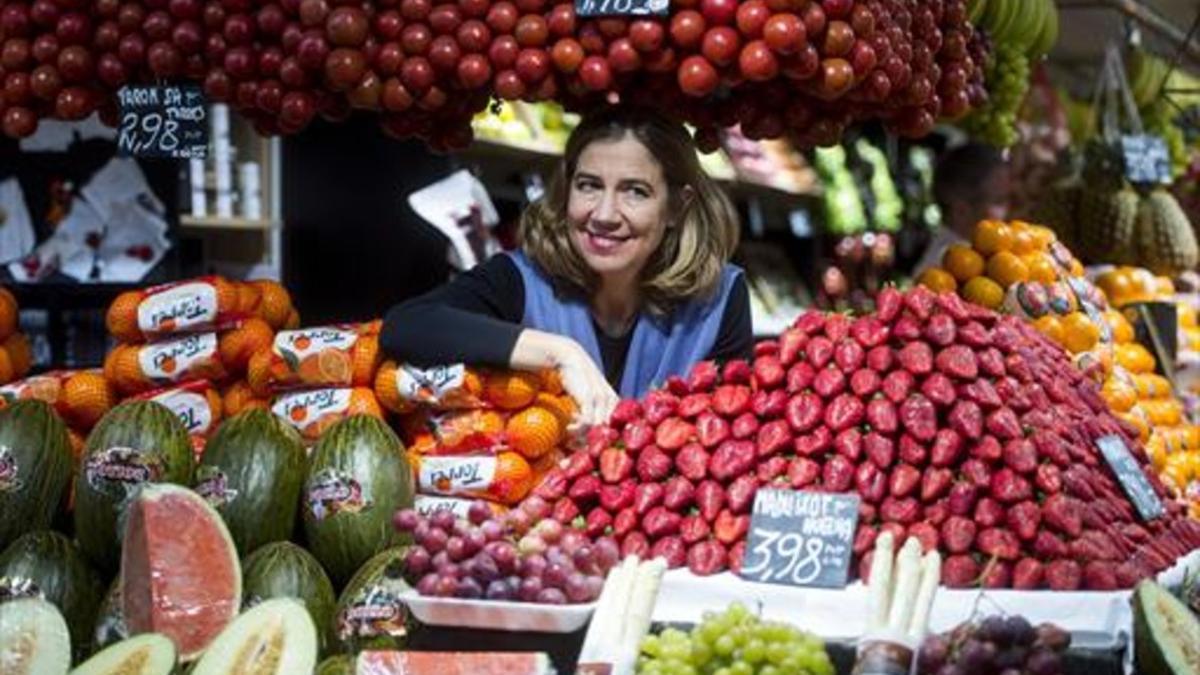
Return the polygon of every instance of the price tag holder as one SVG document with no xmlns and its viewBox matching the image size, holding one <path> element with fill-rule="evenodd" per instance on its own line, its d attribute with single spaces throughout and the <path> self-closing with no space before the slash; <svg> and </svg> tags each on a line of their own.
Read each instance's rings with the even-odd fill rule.
<svg viewBox="0 0 1200 675">
<path fill-rule="evenodd" d="M 760 489 L 756 494 L 741 577 L 756 582 L 807 587 L 842 588 L 847 582 L 859 512 L 860 497 L 853 494 L 837 494 L 775 489 Z"/>
<path fill-rule="evenodd" d="M 575 8 L 577 16 L 584 17 L 619 16 L 664 16 L 668 15 L 669 0 L 575 0 Z"/>
<path fill-rule="evenodd" d="M 1125 167 L 1125 174 L 1129 182 L 1143 184 L 1169 184 L 1172 180 L 1170 154 L 1163 137 L 1143 134 L 1144 135 L 1126 135 L 1121 137 L 1121 146 Z"/>
<path fill-rule="evenodd" d="M 1154 491 L 1142 468 L 1129 451 L 1121 437 L 1116 435 L 1110 435 L 1099 438 L 1097 444 L 1109 465 L 1112 469 L 1125 492 L 1137 509 L 1143 520 L 1148 521 L 1160 517 L 1165 511 L 1162 502 Z"/>
<path fill-rule="evenodd" d="M 151 86 L 126 86 L 118 91 L 120 122 L 117 141 L 119 153 L 124 156 L 170 158 L 206 158 L 208 146 L 208 112 L 207 103 L 200 87 L 192 85 L 155 85 Z"/>
</svg>

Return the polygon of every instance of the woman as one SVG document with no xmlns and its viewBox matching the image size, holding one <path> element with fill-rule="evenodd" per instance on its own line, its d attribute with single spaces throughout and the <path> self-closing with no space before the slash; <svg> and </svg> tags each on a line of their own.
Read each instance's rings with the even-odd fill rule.
<svg viewBox="0 0 1200 675">
<path fill-rule="evenodd" d="M 739 238 L 736 214 L 724 192 L 701 170 L 690 135 L 682 126 L 647 109 L 623 105 L 608 107 L 584 119 L 568 141 L 563 161 L 544 199 L 526 209 L 520 224 L 521 251 L 498 256 L 433 292 L 393 308 L 386 317 L 380 343 L 387 354 L 419 366 L 459 362 L 527 370 L 558 368 L 565 389 L 580 405 L 579 424 L 604 423 L 621 396 L 637 398 L 672 375 L 685 375 L 697 361 L 748 358 L 753 350 L 748 290 L 740 270 L 728 263 Z"/>
</svg>

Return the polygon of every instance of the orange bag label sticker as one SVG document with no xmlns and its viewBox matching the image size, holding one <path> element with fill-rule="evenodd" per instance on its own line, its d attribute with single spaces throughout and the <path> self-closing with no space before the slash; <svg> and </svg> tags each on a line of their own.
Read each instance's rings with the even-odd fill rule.
<svg viewBox="0 0 1200 675">
<path fill-rule="evenodd" d="M 217 319 L 219 307 L 216 288 L 213 284 L 201 281 L 196 281 L 169 287 L 150 295 L 139 304 L 137 312 L 138 328 L 144 333 L 159 334 L 183 331 L 213 324 Z"/>
<path fill-rule="evenodd" d="M 456 364 L 420 369 L 405 364 L 396 369 L 396 379 L 397 389 L 401 398 L 418 404 L 437 405 L 449 393 L 462 387 L 465 383 L 467 371 L 463 364 Z"/>
<path fill-rule="evenodd" d="M 282 331 L 277 334 L 274 343 L 274 350 L 277 355 L 289 361 L 293 359 L 298 362 L 309 356 L 328 350 L 348 352 L 356 342 L 359 336 L 356 332 L 334 327 L 321 327 L 289 331 Z"/>
<path fill-rule="evenodd" d="M 436 494 L 451 495 L 465 492 L 486 490 L 491 483 L 496 473 L 496 458 L 487 456 L 473 457 L 450 457 L 428 456 L 421 459 L 418 480 L 420 489 Z"/>
<path fill-rule="evenodd" d="M 52 373 L 29 377 L 0 387 L 0 400 L 11 403 L 21 400 L 39 400 L 51 405 L 56 404 L 61 396 L 62 385 L 71 373 L 64 371 L 57 371 Z"/>
<path fill-rule="evenodd" d="M 174 380 L 182 373 L 189 372 L 193 366 L 202 361 L 217 360 L 218 340 L 215 333 L 196 334 L 165 342 L 146 345 L 138 353 L 139 366 L 146 377 L 153 380 Z"/>
<path fill-rule="evenodd" d="M 184 425 L 189 434 L 206 434 L 212 428 L 214 415 L 207 397 L 202 393 L 197 393 L 189 389 L 181 388 L 168 391 L 149 399 L 165 406 L 173 412 Z"/>
<path fill-rule="evenodd" d="M 414 499 L 414 508 L 421 516 L 429 516 L 441 511 L 448 511 L 457 517 L 464 518 L 468 517 L 468 512 L 473 501 L 468 499 L 427 495 L 416 495 Z"/>
<path fill-rule="evenodd" d="M 296 392 L 279 396 L 272 407 L 274 414 L 287 421 L 301 431 L 325 417 L 333 415 L 342 415 L 350 408 L 352 389 L 340 388 Z"/>
</svg>

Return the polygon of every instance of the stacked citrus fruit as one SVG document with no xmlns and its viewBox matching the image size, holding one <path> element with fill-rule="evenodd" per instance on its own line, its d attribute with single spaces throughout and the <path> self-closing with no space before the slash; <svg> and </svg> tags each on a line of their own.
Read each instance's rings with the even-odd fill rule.
<svg viewBox="0 0 1200 675">
<path fill-rule="evenodd" d="M 6 289 L 0 286 L 0 385 L 9 383 L 26 375 L 32 366 L 32 355 L 28 337 L 19 331 L 19 307 L 15 297 Z"/>
<path fill-rule="evenodd" d="M 116 394 L 101 371 L 97 369 L 83 370 L 58 370 L 24 378 L 0 387 L 0 408 L 21 400 L 40 400 L 54 407 L 67 425 L 72 446 L 77 460 L 87 434 L 103 415 L 116 404 Z"/>
</svg>

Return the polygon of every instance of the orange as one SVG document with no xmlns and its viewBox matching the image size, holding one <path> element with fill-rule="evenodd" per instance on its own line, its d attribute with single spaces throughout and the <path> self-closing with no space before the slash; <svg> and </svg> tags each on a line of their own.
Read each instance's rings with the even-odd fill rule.
<svg viewBox="0 0 1200 675">
<path fill-rule="evenodd" d="M 1036 242 L 1037 246 L 1036 250 L 1043 251 L 1047 249 L 1051 244 L 1055 242 L 1057 238 L 1053 230 L 1043 225 L 1030 225 L 1029 230 Z"/>
<path fill-rule="evenodd" d="M 938 293 L 947 292 L 954 292 L 957 288 L 957 284 L 953 275 L 943 269 L 936 267 L 925 270 L 918 279 L 919 284 L 925 286 L 931 290 Z"/>
<path fill-rule="evenodd" d="M 1015 283 L 1029 281 L 1029 272 L 1027 267 L 1016 254 L 1006 251 L 1002 251 L 990 257 L 987 262 L 987 276 L 1005 288 Z"/>
<path fill-rule="evenodd" d="M 293 308 L 291 299 L 287 290 L 277 282 L 270 280 L 259 280 L 250 282 L 260 290 L 261 298 L 259 309 L 260 316 L 273 328 L 277 330 L 283 329 L 287 323 Z"/>
<path fill-rule="evenodd" d="M 1073 354 L 1089 351 L 1096 345 L 1099 339 L 1099 329 L 1084 312 L 1074 312 L 1063 318 L 1063 327 L 1064 335 L 1063 346 Z"/>
<path fill-rule="evenodd" d="M 1034 328 L 1056 344 L 1062 345 L 1064 342 L 1064 329 L 1062 323 L 1058 317 L 1052 314 L 1048 314 L 1037 319 L 1033 322 Z"/>
<path fill-rule="evenodd" d="M 137 309 L 145 295 L 139 291 L 126 291 L 117 296 L 109 308 L 106 317 L 106 325 L 109 332 L 119 341 L 128 343 L 140 341 L 143 337 L 138 325 Z"/>
<path fill-rule="evenodd" d="M 6 350 L 0 347 L 0 385 L 7 384 L 13 381 L 16 376 L 12 360 Z"/>
<path fill-rule="evenodd" d="M 240 282 L 236 282 L 236 286 L 238 290 L 238 313 L 246 317 L 256 316 L 262 297 L 262 293 L 260 288 L 250 283 Z"/>
<path fill-rule="evenodd" d="M 262 350 L 252 356 L 247 367 L 247 382 L 254 394 L 259 397 L 269 396 L 271 392 L 271 366 L 274 353 L 270 350 Z"/>
<path fill-rule="evenodd" d="M 19 308 L 13 296 L 6 290 L 4 294 L 0 294 L 0 339 L 5 339 L 11 335 L 16 331 L 19 320 Z"/>
<path fill-rule="evenodd" d="M 542 390 L 548 393 L 557 395 L 563 393 L 563 386 L 560 372 L 556 369 L 552 368 L 548 368 L 540 371 L 541 385 Z"/>
<path fill-rule="evenodd" d="M 312 385 L 346 386 L 351 383 L 352 377 L 350 358 L 348 354 L 337 349 L 323 349 L 318 352 L 307 356 L 301 360 L 296 373 L 303 384 Z"/>
<path fill-rule="evenodd" d="M 376 319 L 359 325 L 358 331 L 360 335 L 373 335 L 378 336 L 381 332 L 383 323 L 381 319 Z"/>
<path fill-rule="evenodd" d="M 506 428 L 509 444 L 526 458 L 537 458 L 556 448 L 562 437 L 563 428 L 557 416 L 544 408 L 534 406 L 514 415 L 508 422 Z"/>
<path fill-rule="evenodd" d="M 1119 344 L 1131 342 L 1135 339 L 1135 333 L 1133 327 L 1125 317 L 1119 312 L 1110 309 L 1104 312 L 1104 317 L 1109 326 L 1113 336 L 1113 341 Z"/>
<path fill-rule="evenodd" d="M 402 398 L 399 391 L 396 374 L 397 366 L 395 362 L 390 360 L 384 362 L 377 371 L 374 383 L 374 391 L 379 402 L 387 409 L 401 414 L 406 414 L 415 410 L 416 406 L 406 399 Z"/>
<path fill-rule="evenodd" d="M 963 297 L 970 302 L 991 309 L 998 309 L 1003 304 L 1005 295 L 1004 289 L 993 280 L 987 277 L 980 276 L 969 281 L 963 288 Z"/>
<path fill-rule="evenodd" d="M 1013 235 L 1013 242 L 1011 251 L 1016 254 L 1022 255 L 1039 251 L 1038 238 L 1032 231 L 1027 228 L 1017 228 Z"/>
<path fill-rule="evenodd" d="M 150 386 L 142 371 L 138 356 L 140 348 L 130 345 L 118 345 L 108 356 L 105 362 L 104 369 L 105 376 L 118 392 L 125 395 L 129 395 L 141 392 Z"/>
<path fill-rule="evenodd" d="M 223 277 L 218 276 L 212 278 L 211 282 L 216 291 L 218 312 L 220 314 L 234 314 L 238 311 L 240 303 L 240 295 L 237 284 L 228 280 Z"/>
<path fill-rule="evenodd" d="M 1129 275 L 1120 268 L 1100 275 L 1096 280 L 1096 286 L 1104 292 L 1110 303 L 1117 307 L 1127 303 L 1134 293 L 1133 285 Z"/>
<path fill-rule="evenodd" d="M 505 410 L 520 410 L 532 404 L 539 391 L 539 379 L 537 375 L 525 372 L 504 371 L 489 374 L 485 376 L 483 397 L 488 403 Z"/>
<path fill-rule="evenodd" d="M 496 456 L 495 474 L 492 481 L 488 488 L 488 495 L 505 504 L 515 504 L 523 499 L 533 487 L 534 478 L 532 469 L 524 457 L 514 452 L 503 452 Z"/>
<path fill-rule="evenodd" d="M 1026 256 L 1023 260 L 1027 266 L 1029 279 L 1031 281 L 1047 284 L 1053 283 L 1058 279 L 1057 270 L 1054 264 L 1051 260 L 1048 255 L 1041 253 L 1034 253 Z"/>
<path fill-rule="evenodd" d="M 244 372 L 251 357 L 258 351 L 271 348 L 274 338 L 274 332 L 266 322 L 261 319 L 252 317 L 246 320 L 237 328 L 223 334 L 220 338 L 218 348 L 221 360 L 226 368 L 234 375 L 238 375 Z"/>
<path fill-rule="evenodd" d="M 1103 384 L 1102 395 L 1112 410 L 1116 412 L 1127 412 L 1137 404 L 1137 392 L 1133 387 L 1117 378 L 1110 378 Z"/>
<path fill-rule="evenodd" d="M 1138 432 L 1140 440 L 1144 442 L 1150 437 L 1150 427 L 1145 415 L 1140 409 L 1140 405 L 1127 413 L 1118 413 L 1116 416 L 1133 426 Z"/>
<path fill-rule="evenodd" d="M 301 321 L 299 313 L 295 309 L 291 309 L 284 325 L 282 329 L 291 330 L 295 330 L 301 327 Z"/>
<path fill-rule="evenodd" d="M 352 383 L 357 386 L 371 386 L 380 361 L 380 353 L 377 335 L 367 335 L 358 338 L 351 351 L 351 373 Z"/>
<path fill-rule="evenodd" d="M 1154 292 L 1159 296 L 1167 296 L 1175 294 L 1176 290 L 1173 282 L 1169 277 L 1163 276 L 1158 276 L 1155 280 L 1155 285 Z"/>
<path fill-rule="evenodd" d="M 1003 222 L 992 220 L 985 220 L 977 224 L 972 240 L 973 247 L 983 256 L 990 256 L 998 252 L 1011 250 L 1013 245 L 1013 234 L 1009 227 Z"/>
<path fill-rule="evenodd" d="M 942 265 L 959 283 L 965 283 L 971 279 L 983 274 L 985 266 L 984 258 L 967 244 L 955 244 L 948 247 L 942 258 Z"/>
<path fill-rule="evenodd" d="M 1166 463 L 1168 452 L 1165 446 L 1164 440 L 1161 435 L 1156 433 L 1145 443 L 1145 449 L 1151 464 L 1156 471 L 1161 473 Z"/>
<path fill-rule="evenodd" d="M 1136 374 L 1149 373 L 1155 370 L 1156 361 L 1152 354 L 1142 345 L 1136 342 L 1132 343 L 1120 344 L 1115 346 L 1117 363 L 1130 372 Z"/>
<path fill-rule="evenodd" d="M 537 394 L 536 403 L 537 405 L 546 409 L 555 414 L 564 429 L 572 422 L 578 411 L 578 407 L 571 397 L 564 395 L 556 395 L 544 392 Z"/>
<path fill-rule="evenodd" d="M 369 388 L 357 387 L 352 390 L 349 405 L 347 412 L 348 415 L 368 415 L 382 419 L 384 414 L 374 394 Z"/>
<path fill-rule="evenodd" d="M 222 407 L 225 413 L 230 416 L 236 415 L 248 408 L 248 404 L 255 399 L 254 393 L 246 382 L 240 380 L 230 385 L 225 389 L 222 399 Z"/>
<path fill-rule="evenodd" d="M 90 429 L 116 404 L 116 397 L 110 384 L 99 371 L 82 371 L 68 378 L 63 386 L 62 401 L 72 425 L 84 429 Z"/>
<path fill-rule="evenodd" d="M 2 343 L 4 350 L 8 352 L 16 377 L 23 377 L 28 373 L 32 365 L 32 354 L 28 337 L 22 333 L 15 333 Z"/>
</svg>

